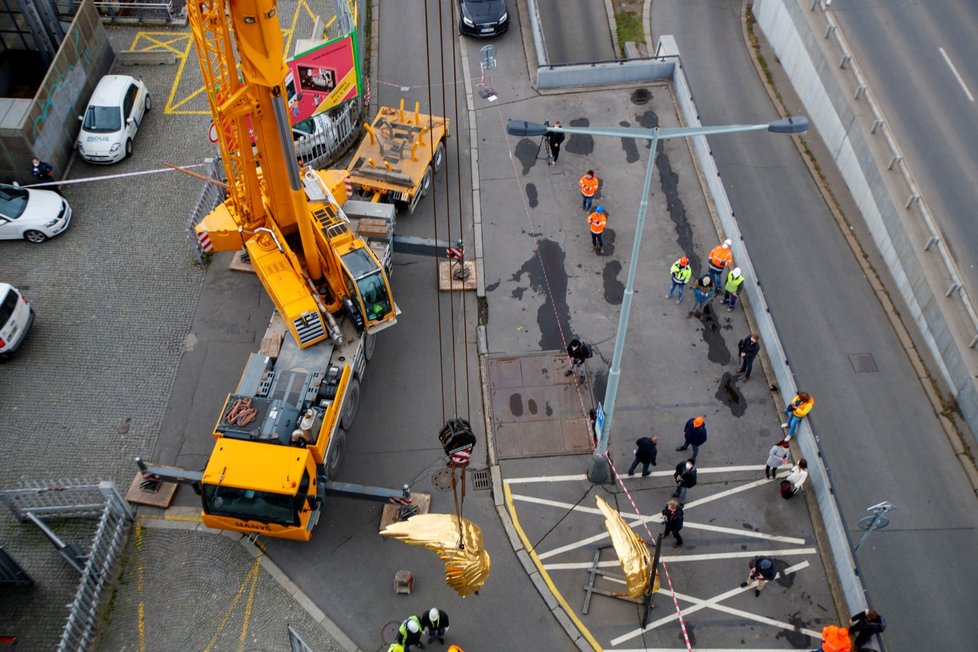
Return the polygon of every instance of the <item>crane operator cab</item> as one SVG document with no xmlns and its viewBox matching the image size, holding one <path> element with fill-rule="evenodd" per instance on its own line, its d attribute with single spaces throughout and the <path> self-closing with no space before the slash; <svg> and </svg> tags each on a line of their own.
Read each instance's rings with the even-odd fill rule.
<svg viewBox="0 0 978 652">
<path fill-rule="evenodd" d="M 349 298 L 346 303 L 347 312 L 357 326 L 359 331 L 375 332 L 391 325 L 396 321 L 396 311 L 386 277 L 378 260 L 366 246 L 353 249 L 340 257 L 345 273 L 345 280 Z"/>
</svg>

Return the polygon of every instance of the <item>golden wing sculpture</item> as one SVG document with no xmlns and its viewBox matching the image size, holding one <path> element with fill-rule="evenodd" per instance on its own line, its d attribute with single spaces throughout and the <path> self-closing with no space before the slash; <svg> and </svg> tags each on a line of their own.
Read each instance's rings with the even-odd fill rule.
<svg viewBox="0 0 978 652">
<path fill-rule="evenodd" d="M 484 585 L 490 573 L 490 557 L 483 547 L 483 536 L 480 528 L 469 520 L 461 518 L 461 546 L 459 522 L 457 516 L 446 514 L 423 514 L 413 516 L 407 520 L 391 524 L 381 532 L 383 536 L 399 540 L 411 545 L 422 546 L 437 553 L 440 558 L 445 561 L 445 574 L 447 584 L 456 590 L 460 597 L 465 597 L 480 590 Z"/>
<path fill-rule="evenodd" d="M 649 590 L 649 583 L 652 563 L 651 554 L 644 540 L 629 527 L 620 514 L 599 496 L 596 496 L 597 504 L 605 518 L 605 523 L 624 575 L 629 598 L 636 598 L 646 594 Z"/>
</svg>

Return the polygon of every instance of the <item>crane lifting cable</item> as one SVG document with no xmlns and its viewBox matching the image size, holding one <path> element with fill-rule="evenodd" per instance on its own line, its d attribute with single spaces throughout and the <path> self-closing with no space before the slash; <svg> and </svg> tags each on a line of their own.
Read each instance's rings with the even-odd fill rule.
<svg viewBox="0 0 978 652">
<path fill-rule="evenodd" d="M 456 516 L 461 526 L 466 486 L 465 479 L 465 473 L 477 440 L 468 421 L 456 416 L 447 421 L 439 433 L 439 439 L 448 458 L 447 465 L 451 473 L 451 483 Z M 460 528 L 460 544 L 464 539 Z"/>
</svg>

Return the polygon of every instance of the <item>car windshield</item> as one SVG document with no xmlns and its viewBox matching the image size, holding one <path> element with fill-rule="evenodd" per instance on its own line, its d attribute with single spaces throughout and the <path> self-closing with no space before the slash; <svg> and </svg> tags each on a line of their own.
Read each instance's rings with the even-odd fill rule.
<svg viewBox="0 0 978 652">
<path fill-rule="evenodd" d="M 310 136 L 316 132 L 314 120 L 312 118 L 308 118 L 293 125 L 294 138 Z"/>
<path fill-rule="evenodd" d="M 0 185 L 0 214 L 7 218 L 12 219 L 18 218 L 23 214 L 28 202 L 29 192 L 25 189 L 12 186 Z"/>
<path fill-rule="evenodd" d="M 121 110 L 119 106 L 111 107 L 89 106 L 84 119 L 83 125 L 83 129 L 90 132 L 102 132 L 109 133 L 119 131 L 122 125 L 121 114 Z"/>
</svg>

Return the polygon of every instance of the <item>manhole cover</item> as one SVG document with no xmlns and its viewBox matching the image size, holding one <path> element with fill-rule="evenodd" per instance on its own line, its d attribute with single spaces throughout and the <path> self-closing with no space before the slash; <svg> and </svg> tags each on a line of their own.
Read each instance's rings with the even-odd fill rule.
<svg viewBox="0 0 978 652">
<path fill-rule="evenodd" d="M 631 101 L 637 105 L 643 105 L 648 103 L 653 97 L 652 93 L 647 89 L 643 88 L 641 89 L 637 89 L 631 93 Z"/>
<path fill-rule="evenodd" d="M 386 645 L 388 645 L 395 642 L 396 640 L 399 629 L 401 623 L 396 621 L 392 621 L 385 624 L 382 628 L 381 637 L 382 635 L 382 642 Z"/>
<path fill-rule="evenodd" d="M 470 470 L 474 490 L 486 490 L 491 489 L 491 477 L 489 469 Z"/>
<path fill-rule="evenodd" d="M 872 355 L 868 353 L 862 353 L 858 354 L 849 354 L 850 362 L 855 372 L 860 373 L 871 373 L 879 371 L 874 359 Z"/>
<path fill-rule="evenodd" d="M 446 468 L 434 473 L 432 477 L 432 484 L 441 491 L 450 491 L 452 484 L 452 471 Z"/>
</svg>

